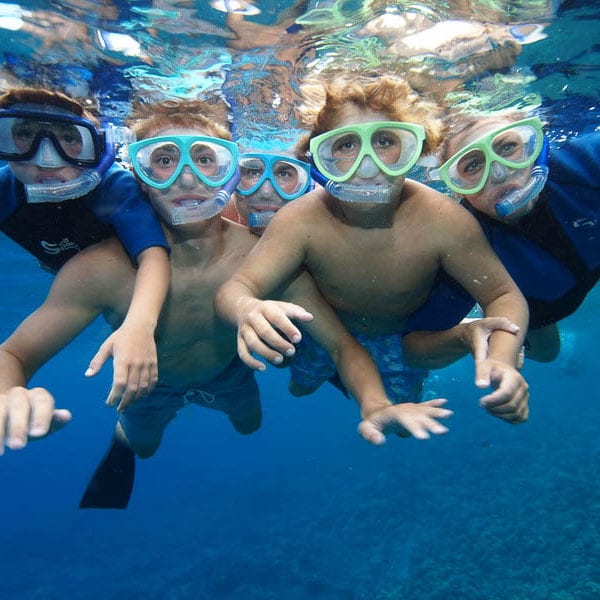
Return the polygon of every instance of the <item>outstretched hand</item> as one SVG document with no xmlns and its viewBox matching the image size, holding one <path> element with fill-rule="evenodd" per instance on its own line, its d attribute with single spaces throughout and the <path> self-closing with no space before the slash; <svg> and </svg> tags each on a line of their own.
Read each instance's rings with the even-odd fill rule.
<svg viewBox="0 0 600 600">
<path fill-rule="evenodd" d="M 529 415 L 528 401 L 529 397 L 529 391 L 528 384 L 520 373 L 515 368 L 508 364 L 497 360 L 487 359 L 475 362 L 476 368 L 475 385 L 480 388 L 492 387 L 495 391 L 480 398 L 480 405 L 493 415 L 512 424 L 526 421 Z"/>
<path fill-rule="evenodd" d="M 444 399 L 434 399 L 420 403 L 404 403 L 387 406 L 372 413 L 359 424 L 358 430 L 364 439 L 374 445 L 384 445 L 387 433 L 394 433 L 402 437 L 408 437 L 412 436 L 418 439 L 428 439 L 431 434 L 443 434 L 449 430 L 435 419 L 444 419 L 450 417 L 454 412 L 441 407 L 448 401 Z"/>
<path fill-rule="evenodd" d="M 282 364 L 284 357 L 291 357 L 295 352 L 295 346 L 302 338 L 300 330 L 293 324 L 292 319 L 303 321 L 309 321 L 313 319 L 313 315 L 300 306 L 292 303 L 276 301 L 252 299 L 247 301 L 238 320 L 237 346 L 240 359 L 251 368 L 263 371 L 267 368 L 264 363 L 252 356 L 253 352 L 276 365 Z"/>
<path fill-rule="evenodd" d="M 146 325 L 138 325 L 125 322 L 122 326 L 111 334 L 103 343 L 91 361 L 85 374 L 88 378 L 98 373 L 109 358 L 113 356 L 113 382 L 106 401 L 107 406 L 117 406 L 119 411 L 124 410 L 127 406 L 141 397 L 151 392 L 158 380 L 158 362 L 153 330 Z"/>
<path fill-rule="evenodd" d="M 15 387 L 0 395 L 0 456 L 4 453 L 5 446 L 12 450 L 18 450 L 24 448 L 28 441 L 40 439 L 63 428 L 72 418 L 70 411 L 63 409 L 54 409 L 54 399 L 48 391 L 39 387 L 30 389 Z"/>
</svg>

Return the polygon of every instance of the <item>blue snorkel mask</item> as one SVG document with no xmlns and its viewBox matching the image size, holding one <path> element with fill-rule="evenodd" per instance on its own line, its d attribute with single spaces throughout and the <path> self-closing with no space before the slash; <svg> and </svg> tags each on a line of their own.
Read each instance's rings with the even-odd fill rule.
<svg viewBox="0 0 600 600">
<path fill-rule="evenodd" d="M 210 219 L 220 213 L 229 202 L 240 179 L 237 144 L 223 139 L 197 135 L 174 135 L 149 138 L 129 145 L 129 155 L 134 171 L 141 181 L 151 187 L 161 190 L 166 189 L 173 185 L 184 169 L 188 169 L 207 187 L 217 191 L 207 200 L 193 200 L 181 206 L 173 207 L 171 211 L 171 224 L 178 225 Z"/>
<path fill-rule="evenodd" d="M 33 103 L 14 104 L 10 109 L 0 110 L 0 159 L 12 162 L 27 162 L 48 169 L 56 169 L 67 166 L 72 166 L 83 169 L 79 176 L 69 181 L 47 181 L 42 183 L 24 184 L 28 203 L 59 202 L 84 196 L 93 190 L 100 182 L 104 174 L 115 160 L 115 147 L 112 134 L 114 126 L 109 126 L 105 130 L 97 129 L 95 125 L 87 119 L 75 116 L 72 112 L 61 108 Z"/>
</svg>

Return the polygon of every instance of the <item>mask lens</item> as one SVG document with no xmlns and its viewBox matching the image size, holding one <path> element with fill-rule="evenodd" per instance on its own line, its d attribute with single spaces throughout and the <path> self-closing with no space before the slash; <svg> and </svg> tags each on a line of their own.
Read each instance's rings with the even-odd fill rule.
<svg viewBox="0 0 600 600">
<path fill-rule="evenodd" d="M 466 191 L 476 188 L 480 183 L 486 171 L 486 155 L 482 150 L 474 149 L 456 159 L 448 168 L 448 176 L 452 184 L 456 187 Z"/>
<path fill-rule="evenodd" d="M 421 149 L 419 141 L 414 133 L 408 130 L 387 128 L 376 129 L 371 138 L 371 148 L 374 153 L 382 163 L 394 171 L 402 171 L 415 157 L 415 153 L 420 154 Z"/>
<path fill-rule="evenodd" d="M 223 184 L 225 180 L 229 178 L 234 167 L 234 157 L 231 151 L 227 148 L 219 144 L 206 141 L 194 142 L 191 146 L 189 152 L 193 170 L 198 174 L 203 181 L 212 187 L 217 187 Z"/>
<path fill-rule="evenodd" d="M 493 138 L 492 143 L 492 151 L 495 156 L 504 160 L 508 166 L 520 167 L 527 166 L 533 162 L 539 153 L 541 148 L 541 141 L 538 136 L 535 128 L 531 126 L 523 125 L 503 131 Z"/>
<path fill-rule="evenodd" d="M 181 152 L 176 144 L 169 142 L 157 142 L 140 147 L 133 157 L 135 170 L 142 179 L 150 185 L 157 184 L 161 184 L 168 181 L 175 173 L 181 159 Z"/>
<path fill-rule="evenodd" d="M 48 116 L 33 117 L 21 116 L 17 117 L 0 115 L 0 158 L 7 160 L 29 160 L 37 151 L 41 140 L 46 139 L 50 140 L 61 157 L 65 160 L 79 166 L 92 166 L 98 163 L 101 157 L 97 155 L 97 134 L 91 123 L 89 127 L 78 123 L 68 118 L 55 118 Z"/>
<path fill-rule="evenodd" d="M 274 163 L 272 170 L 276 189 L 285 196 L 297 197 L 304 192 L 308 184 L 308 170 L 301 167 L 291 162 L 283 160 L 279 160 Z"/>
<path fill-rule="evenodd" d="M 360 137 L 357 133 L 347 132 L 325 138 L 318 146 L 317 153 L 320 163 L 325 171 L 325 175 L 332 177 L 341 177 L 350 173 L 354 166 L 360 153 L 362 146 L 362 141 Z"/>
<path fill-rule="evenodd" d="M 238 184 L 238 190 L 245 192 L 251 193 L 256 190 L 265 179 L 265 173 L 266 169 L 264 161 L 260 158 L 256 157 L 246 158 L 242 157 L 240 160 L 240 180 Z"/>
</svg>

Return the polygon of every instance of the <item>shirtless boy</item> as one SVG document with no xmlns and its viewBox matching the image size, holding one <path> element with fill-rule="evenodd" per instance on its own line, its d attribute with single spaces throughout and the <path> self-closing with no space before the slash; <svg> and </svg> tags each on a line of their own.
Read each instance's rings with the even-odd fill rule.
<svg viewBox="0 0 600 600">
<path fill-rule="evenodd" d="M 472 294 L 484 309 L 486 316 L 505 316 L 521 328 L 517 332 L 496 331 L 491 335 L 489 357 L 476 363 L 476 386 L 496 388 L 481 398 L 481 405 L 494 415 L 509 422 L 520 422 L 528 417 L 528 386 L 515 367 L 528 319 L 527 307 L 522 295 L 489 246 L 475 220 L 449 198 L 405 176 L 421 155 L 433 151 L 440 141 L 442 130 L 436 107 L 417 96 L 403 80 L 391 76 L 365 77 L 350 75 L 324 84 L 323 102 L 312 109 L 305 105 L 303 116 L 312 129 L 304 146 L 310 149 L 314 178 L 324 186 L 279 210 L 241 269 L 217 292 L 216 305 L 218 313 L 238 326 L 239 356 L 253 368 L 265 368 L 251 353 L 255 353 L 277 364 L 292 353 L 302 334 L 292 320 L 307 321 L 312 316 L 298 304 L 265 302 L 280 285 L 304 267 L 311 274 L 319 290 L 351 332 L 367 338 L 362 344 L 389 342 L 393 361 L 402 361 L 400 336 L 406 318 L 423 303 L 440 268 L 444 270 Z"/>
</svg>

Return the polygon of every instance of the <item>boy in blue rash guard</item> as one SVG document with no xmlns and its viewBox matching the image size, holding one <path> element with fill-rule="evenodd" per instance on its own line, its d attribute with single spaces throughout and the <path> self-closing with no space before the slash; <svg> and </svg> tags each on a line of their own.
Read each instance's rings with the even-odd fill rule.
<svg viewBox="0 0 600 600">
<path fill-rule="evenodd" d="M 0 96 L 0 158 L 9 163 L 0 169 L 0 186 L 3 196 L 0 206 L 0 230 L 32 254 L 50 271 L 56 272 L 73 256 L 87 247 L 117 234 L 133 262 L 139 266 L 135 292 L 124 324 L 104 342 L 90 363 L 86 376 L 94 375 L 112 354 L 114 358 L 114 380 L 106 402 L 110 405 L 119 404 L 121 408 L 151 390 L 157 379 L 157 364 L 154 331 L 167 291 L 169 278 L 168 244 L 156 217 L 131 172 L 115 163 L 115 148 L 108 131 L 99 131 L 97 120 L 80 103 L 61 93 L 32 88 L 17 88 Z"/>
<path fill-rule="evenodd" d="M 218 292 L 215 304 L 220 315 L 238 326 L 239 355 L 250 367 L 265 368 L 251 353 L 257 353 L 277 365 L 293 354 L 302 334 L 291 320 L 306 321 L 312 316 L 296 304 L 262 300 L 304 268 L 312 276 L 321 294 L 353 335 L 362 335 L 390 350 L 394 361 L 398 359 L 399 341 L 407 317 L 424 302 L 439 270 L 444 269 L 484 302 L 487 316 L 506 316 L 524 327 L 528 320 L 524 299 L 490 248 L 475 220 L 447 197 L 405 176 L 422 154 L 435 148 L 442 136 L 437 107 L 423 100 L 400 78 L 387 75 L 364 76 L 351 73 L 323 83 L 323 92 L 304 113 L 312 132 L 303 145 L 310 147 L 313 178 L 323 186 L 280 209 L 241 268 Z M 490 356 L 476 365 L 478 387 L 495 387 L 493 392 L 479 401 L 494 416 L 513 423 L 527 419 L 528 387 L 515 368 L 521 335 L 494 332 Z M 399 413 L 412 403 L 395 405 Z"/>
<path fill-rule="evenodd" d="M 492 246 L 523 293 L 529 305 L 530 322 L 525 345 L 527 357 L 544 362 L 553 360 L 561 349 L 557 323 L 575 311 L 598 281 L 600 271 L 599 204 L 600 180 L 597 165 L 600 158 L 600 135 L 593 133 L 574 138 L 549 151 L 538 119 L 513 111 L 481 115 L 454 116 L 441 153 L 442 166 L 438 170 L 439 175 L 477 219 Z M 439 283 L 420 312 L 414 314 L 404 340 L 405 347 L 417 364 L 442 366 L 472 350 L 473 343 L 478 343 L 480 353 L 485 353 L 485 337 L 490 329 L 486 321 L 457 324 L 473 305 L 473 299 L 454 282 L 447 280 Z M 423 331 L 455 327 L 443 333 L 427 333 Z"/>
</svg>

